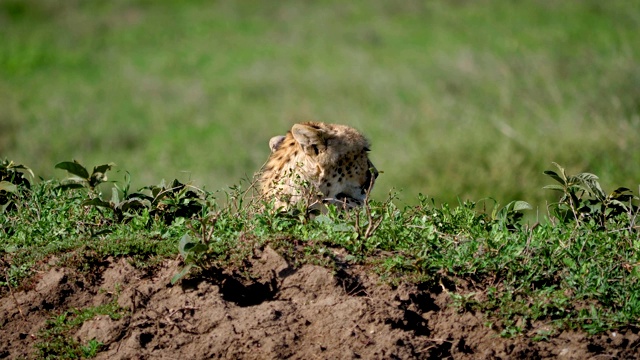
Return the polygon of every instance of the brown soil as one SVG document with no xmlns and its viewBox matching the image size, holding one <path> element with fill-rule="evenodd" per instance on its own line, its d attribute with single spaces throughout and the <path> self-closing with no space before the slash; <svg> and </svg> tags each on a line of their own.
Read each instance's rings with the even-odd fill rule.
<svg viewBox="0 0 640 360">
<path fill-rule="evenodd" d="M 178 261 L 167 261 L 150 273 L 136 269 L 125 259 L 109 260 L 97 265 L 90 276 L 65 268 L 52 267 L 37 278 L 31 289 L 3 295 L 0 307 L 0 358 L 35 358 L 34 344 L 47 318 L 72 308 L 85 308 L 107 303 L 119 292 L 118 303 L 131 311 L 120 320 L 112 320 L 107 316 L 98 316 L 86 322 L 72 335 L 83 344 L 94 338 L 104 344 L 98 359 L 358 359 L 546 359 L 627 359 L 640 357 L 640 336 L 632 330 L 592 336 L 579 332 L 562 332 L 545 341 L 534 341 L 526 334 L 507 339 L 485 325 L 486 321 L 480 314 L 465 312 L 451 306 L 451 297 L 440 286 L 404 285 L 395 288 L 380 282 L 371 272 L 358 267 L 348 267 L 335 273 L 323 267 L 306 265 L 294 270 L 276 251 L 267 248 L 256 255 L 250 266 L 257 280 L 250 282 L 229 274 L 220 274 L 185 280 L 172 287 L 169 280 L 178 270 Z"/>
</svg>

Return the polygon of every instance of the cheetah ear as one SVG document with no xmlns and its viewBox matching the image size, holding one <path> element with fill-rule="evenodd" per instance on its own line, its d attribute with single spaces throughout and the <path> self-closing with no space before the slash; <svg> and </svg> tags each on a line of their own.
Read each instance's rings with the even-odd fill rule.
<svg viewBox="0 0 640 360">
<path fill-rule="evenodd" d="M 326 143 L 324 137 L 324 131 L 315 127 L 304 124 L 294 124 L 291 131 L 294 138 L 302 147 L 306 154 L 310 156 L 315 156 L 322 152 L 324 152 L 326 148 Z"/>
<path fill-rule="evenodd" d="M 279 135 L 281 136 L 276 136 L 271 138 L 269 142 L 269 146 L 271 150 L 272 153 L 276 151 L 280 146 L 285 138 L 285 136 Z"/>
</svg>

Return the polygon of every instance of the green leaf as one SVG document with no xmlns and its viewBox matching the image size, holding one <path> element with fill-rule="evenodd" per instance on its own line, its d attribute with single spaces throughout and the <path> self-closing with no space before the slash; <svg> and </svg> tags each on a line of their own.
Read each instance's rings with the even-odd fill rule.
<svg viewBox="0 0 640 360">
<path fill-rule="evenodd" d="M 562 260 L 565 265 L 571 268 L 574 268 L 576 264 L 575 261 L 570 258 L 565 257 L 563 260 Z"/>
<path fill-rule="evenodd" d="M 192 261 L 193 261 L 193 257 L 194 255 L 198 255 L 208 250 L 207 246 L 200 242 L 188 242 L 190 243 L 186 243 L 182 249 L 181 254 L 183 253 L 186 255 L 185 258 L 187 262 Z"/>
<path fill-rule="evenodd" d="M 81 351 L 82 349 L 83 357 L 88 358 L 95 357 L 98 352 L 100 349 L 104 344 L 100 342 L 95 339 L 91 339 L 86 346 L 80 346 Z"/>
<path fill-rule="evenodd" d="M 0 191 L 4 190 L 4 191 L 12 193 L 15 193 L 17 190 L 17 186 L 7 181 L 1 181 L 0 184 Z"/>
<path fill-rule="evenodd" d="M 55 168 L 66 170 L 70 173 L 79 177 L 86 180 L 89 180 L 89 174 L 85 167 L 84 167 L 75 160 L 72 162 L 61 162 L 55 165 Z"/>
<path fill-rule="evenodd" d="M 629 188 L 623 187 L 619 187 L 613 191 L 612 195 L 616 193 L 619 193 L 632 192 Z"/>
<path fill-rule="evenodd" d="M 187 274 L 188 274 L 191 269 L 196 265 L 193 264 L 188 264 L 172 277 L 171 282 L 170 280 L 171 285 L 173 285 Z"/>
<path fill-rule="evenodd" d="M 208 250 L 208 246 L 200 242 L 197 242 L 196 244 L 191 247 L 188 251 L 192 254 L 201 254 L 207 251 Z"/>
<path fill-rule="evenodd" d="M 91 205 L 92 206 L 96 206 L 103 207 L 111 209 L 113 209 L 113 205 L 109 202 L 102 200 L 98 198 L 93 198 L 95 199 L 86 200 L 82 202 L 82 205 L 87 206 Z"/>
<path fill-rule="evenodd" d="M 122 212 L 126 212 L 130 210 L 130 209 L 145 208 L 150 209 L 151 205 L 150 201 L 143 199 L 136 198 L 132 198 L 124 201 L 118 205 L 122 211 Z"/>
<path fill-rule="evenodd" d="M 553 165 L 556 166 L 562 175 L 562 176 L 565 180 L 567 178 L 566 175 L 565 169 L 557 163 L 556 162 L 552 162 Z"/>
<path fill-rule="evenodd" d="M 90 179 L 89 182 L 90 187 L 94 188 L 101 183 L 106 181 L 107 180 L 107 176 L 105 174 L 101 173 L 96 173 L 92 174 Z"/>
<path fill-rule="evenodd" d="M 5 204 L 0 205 L 0 214 L 3 214 L 12 202 L 13 201 L 9 201 Z"/>
<path fill-rule="evenodd" d="M 94 187 L 107 180 L 106 171 L 110 170 L 111 168 L 114 164 L 110 163 L 111 164 L 107 164 L 94 167 L 93 173 L 92 173 L 89 181 L 91 187 Z"/>
<path fill-rule="evenodd" d="M 580 184 L 580 187 L 587 191 L 587 192 L 601 201 L 605 199 L 606 196 L 599 183 L 596 175 L 589 173 L 580 173 L 570 178 L 570 182 Z"/>
<path fill-rule="evenodd" d="M 113 189 L 112 187 L 112 195 L 111 202 L 115 205 L 119 204 L 120 202 L 118 189 L 114 187 Z"/>
<path fill-rule="evenodd" d="M 188 255 L 189 250 L 199 242 L 193 240 L 188 234 L 184 234 L 180 240 L 178 245 L 180 254 L 186 259 Z"/>
<path fill-rule="evenodd" d="M 560 183 L 566 186 L 566 182 L 565 179 L 561 178 L 556 172 L 548 170 L 547 170 L 543 173 L 551 177 Z"/>
<path fill-rule="evenodd" d="M 562 192 L 566 191 L 565 190 L 565 188 L 563 186 L 555 184 L 550 184 L 552 185 L 547 185 L 543 187 L 543 189 L 556 190 Z"/>
<path fill-rule="evenodd" d="M 184 188 L 185 185 L 181 183 L 176 179 L 174 179 L 171 185 L 171 188 L 175 190 L 173 191 L 178 190 Z"/>
<path fill-rule="evenodd" d="M 594 174 L 584 172 L 586 173 L 580 173 L 572 177 L 573 178 L 578 179 L 582 182 L 585 182 L 597 180 L 600 178 Z"/>
<path fill-rule="evenodd" d="M 528 203 L 524 201 L 518 200 L 519 201 L 515 201 L 513 207 L 513 211 L 530 210 L 534 208 Z"/>
<path fill-rule="evenodd" d="M 616 189 L 608 196 L 609 199 L 613 199 L 621 201 L 629 201 L 635 198 L 631 190 L 627 188 L 623 187 L 620 187 Z"/>
<path fill-rule="evenodd" d="M 114 163 L 111 163 L 107 164 L 101 165 L 94 167 L 93 172 L 93 174 L 100 173 L 105 173 L 112 168 L 112 167 L 116 165 Z"/>
<path fill-rule="evenodd" d="M 28 172 L 31 176 L 33 179 L 35 176 L 32 170 L 29 168 L 23 165 L 15 165 L 11 167 L 11 168 L 23 171 L 24 172 Z"/>
<path fill-rule="evenodd" d="M 619 201 L 614 199 L 615 200 L 611 200 L 610 204 L 618 206 L 622 208 L 626 211 L 628 211 L 628 209 L 627 205 Z"/>
<path fill-rule="evenodd" d="M 132 193 L 128 195 L 127 195 L 126 199 L 128 200 L 133 199 L 138 199 L 151 202 L 152 200 L 153 202 L 153 197 L 150 196 L 146 194 L 139 192 L 135 192 L 137 193 Z"/>
<path fill-rule="evenodd" d="M 333 223 L 333 222 L 330 217 L 324 214 L 322 214 L 317 216 L 312 220 L 320 224 L 329 224 Z"/>
</svg>

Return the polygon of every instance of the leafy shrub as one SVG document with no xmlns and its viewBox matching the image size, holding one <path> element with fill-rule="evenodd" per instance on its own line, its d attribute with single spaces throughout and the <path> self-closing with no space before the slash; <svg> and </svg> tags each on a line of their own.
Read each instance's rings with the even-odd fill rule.
<svg viewBox="0 0 640 360">
<path fill-rule="evenodd" d="M 632 193 L 630 189 L 623 187 L 618 188 L 608 195 L 603 190 L 596 175 L 584 172 L 574 175 L 567 175 L 564 168 L 553 162 L 559 172 L 548 170 L 543 172 L 559 183 L 546 186 L 543 188 L 561 192 L 562 195 L 558 202 L 550 205 L 551 212 L 554 217 L 563 223 L 575 221 L 577 225 L 590 222 L 605 229 L 608 223 L 626 222 L 633 226 L 638 212 L 638 205 L 633 203 L 640 199 Z"/>
<path fill-rule="evenodd" d="M 73 175 L 66 179 L 60 188 L 64 190 L 78 188 L 86 188 L 93 191 L 100 183 L 107 181 L 107 177 L 106 172 L 112 168 L 115 164 L 111 163 L 97 166 L 94 168 L 91 174 L 89 174 L 86 168 L 76 161 L 69 161 L 61 162 L 55 165 L 55 168 L 65 170 Z"/>
<path fill-rule="evenodd" d="M 202 204 L 205 196 L 204 192 L 192 186 L 183 184 L 175 179 L 168 188 L 163 181 L 158 186 L 147 186 L 134 193 L 128 194 L 129 184 L 122 188 L 115 186 L 112 190 L 111 198 L 107 200 L 103 199 L 102 194 L 95 188 L 107 180 L 106 172 L 113 167 L 114 163 L 96 166 L 91 174 L 78 161 L 57 163 L 56 168 L 67 170 L 72 176 L 68 178 L 58 187 L 63 190 L 83 189 L 87 191 L 88 198 L 82 204 L 88 206 L 94 206 L 109 209 L 117 222 L 128 221 L 136 215 L 146 211 L 154 218 L 161 219 L 166 223 L 170 223 L 181 217 L 189 218 L 197 214 L 202 210 Z"/>
<path fill-rule="evenodd" d="M 33 179 L 33 173 L 30 169 L 23 165 L 19 165 L 11 161 L 4 159 L 0 164 L 0 214 L 1 214 L 15 206 L 14 202 L 19 191 L 30 188 L 30 181 L 26 178 L 25 173 L 29 173 Z"/>
</svg>

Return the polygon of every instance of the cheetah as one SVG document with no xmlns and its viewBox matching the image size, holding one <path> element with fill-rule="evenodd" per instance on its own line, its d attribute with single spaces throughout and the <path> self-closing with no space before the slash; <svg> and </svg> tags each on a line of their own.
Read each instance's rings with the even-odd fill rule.
<svg viewBox="0 0 640 360">
<path fill-rule="evenodd" d="M 334 204 L 347 210 L 363 205 L 378 175 L 378 171 L 368 158 L 369 142 L 356 130 L 348 126 L 315 122 L 306 122 L 293 125 L 285 136 L 274 136 L 269 142 L 271 153 L 260 174 L 261 191 L 267 201 L 275 198 L 275 208 L 286 208 L 306 200 L 305 205 L 310 209 L 326 210 L 325 204 Z"/>
</svg>

